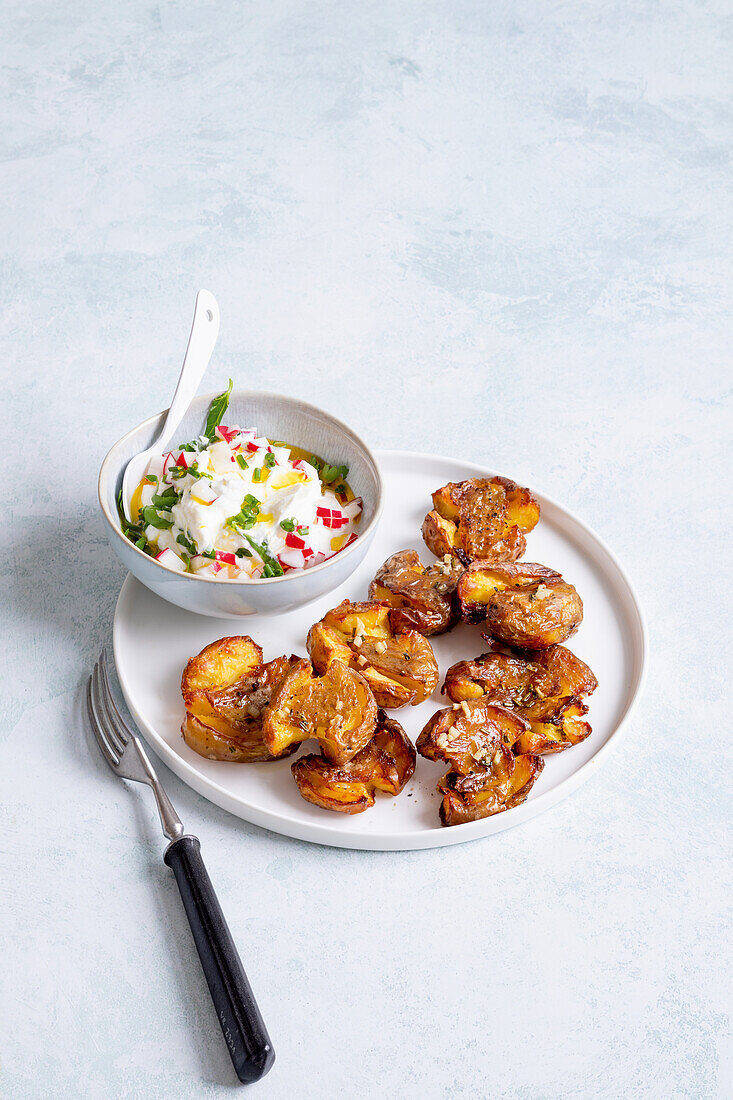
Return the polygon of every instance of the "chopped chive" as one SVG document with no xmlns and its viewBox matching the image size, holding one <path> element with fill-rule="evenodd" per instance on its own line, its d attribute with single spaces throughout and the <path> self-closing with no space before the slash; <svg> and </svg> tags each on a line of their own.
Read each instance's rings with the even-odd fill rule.
<svg viewBox="0 0 733 1100">
<path fill-rule="evenodd" d="M 271 469 L 275 466 L 276 462 L 275 455 L 269 451 L 265 456 L 264 460 L 264 464 L 267 468 Z"/>
<path fill-rule="evenodd" d="M 236 455 L 236 460 L 238 464 L 242 469 L 248 469 L 248 464 L 245 459 L 241 453 Z"/>
</svg>

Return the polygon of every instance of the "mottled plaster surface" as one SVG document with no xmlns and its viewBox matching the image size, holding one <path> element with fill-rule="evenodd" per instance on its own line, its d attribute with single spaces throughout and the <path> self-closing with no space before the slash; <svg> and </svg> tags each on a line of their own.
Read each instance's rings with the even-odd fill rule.
<svg viewBox="0 0 733 1100">
<path fill-rule="evenodd" d="M 288 390 L 343 415 L 376 446 L 431 450 L 479 460 L 565 501 L 606 538 L 634 576 L 649 618 L 652 652 L 647 693 L 618 752 L 581 791 L 540 818 L 483 842 L 433 852 L 378 854 L 317 848 L 261 831 L 219 811 L 161 769 L 184 820 L 197 832 L 279 1052 L 275 1069 L 251 1094 L 268 1098 L 719 1097 L 730 1096 L 730 566 L 730 284 L 731 7 L 722 2 L 423 2 L 93 3 L 3 4 L 0 85 L 0 323 L 5 461 L 1 573 L 5 650 L 0 757 L 0 1096 L 19 1098 L 221 1098 L 235 1087 L 146 793 L 119 785 L 90 748 L 80 720 L 84 677 L 109 632 L 122 571 L 108 550 L 96 506 L 95 475 L 106 448 L 127 428 L 168 402 L 197 287 L 207 285 L 220 301 L 223 328 L 207 382 Z"/>
</svg>

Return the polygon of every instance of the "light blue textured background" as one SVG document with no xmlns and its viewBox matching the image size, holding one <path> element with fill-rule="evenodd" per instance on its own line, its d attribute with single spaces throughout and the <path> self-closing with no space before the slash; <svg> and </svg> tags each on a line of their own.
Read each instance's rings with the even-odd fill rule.
<svg viewBox="0 0 733 1100">
<path fill-rule="evenodd" d="M 94 479 L 104 451 L 129 426 L 166 405 L 183 350 L 196 289 L 207 285 L 221 302 L 222 330 L 207 388 L 226 383 L 286 390 L 341 414 L 377 446 L 434 450 L 483 462 L 565 501 L 607 538 L 634 576 L 648 613 L 653 651 L 648 690 L 627 737 L 609 764 L 572 798 L 526 826 L 471 845 L 417 854 L 369 854 L 311 847 L 252 828 L 210 806 L 162 769 L 172 797 L 203 848 L 279 1052 L 274 1072 L 251 1093 L 265 1098 L 714 1097 L 730 1096 L 730 652 L 729 489 L 731 6 L 722 2 L 397 0 L 180 3 L 5 2 L 2 6 L 0 114 L 0 359 L 3 371 L 2 575 L 5 653 L 0 751 L 0 1094 L 7 1098 L 226 1097 L 235 1088 L 146 792 L 125 790 L 90 749 L 80 721 L 83 678 L 109 633 L 122 571 L 108 551 L 97 511 Z"/>
</svg>

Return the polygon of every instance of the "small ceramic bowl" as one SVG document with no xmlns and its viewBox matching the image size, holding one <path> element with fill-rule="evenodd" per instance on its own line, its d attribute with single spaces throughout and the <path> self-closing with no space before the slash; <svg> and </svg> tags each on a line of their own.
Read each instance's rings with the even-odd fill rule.
<svg viewBox="0 0 733 1100">
<path fill-rule="evenodd" d="M 377 463 L 366 444 L 342 422 L 317 407 L 286 396 L 256 391 L 233 391 L 226 417 L 227 423 L 256 428 L 261 436 L 282 440 L 323 457 L 328 463 L 349 465 L 349 484 L 364 502 L 358 537 L 350 546 L 319 565 L 269 579 L 232 581 L 173 572 L 140 550 L 122 534 L 116 504 L 125 467 L 132 456 L 149 447 L 162 425 L 166 412 L 153 416 L 127 433 L 109 450 L 100 470 L 98 492 L 110 544 L 124 566 L 153 592 L 181 608 L 212 617 L 236 618 L 261 614 L 281 614 L 307 604 L 341 585 L 362 562 L 372 542 L 382 511 L 383 486 Z M 196 397 L 175 436 L 175 444 L 195 437 L 202 431 L 212 394 Z"/>
</svg>

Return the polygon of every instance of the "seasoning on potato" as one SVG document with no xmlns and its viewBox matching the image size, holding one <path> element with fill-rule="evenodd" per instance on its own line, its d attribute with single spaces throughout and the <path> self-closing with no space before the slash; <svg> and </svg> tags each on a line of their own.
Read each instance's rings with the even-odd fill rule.
<svg viewBox="0 0 733 1100">
<path fill-rule="evenodd" d="M 589 723 L 582 720 L 589 709 L 582 700 L 596 689 L 597 681 L 591 668 L 561 644 L 542 651 L 513 650 L 487 636 L 490 649 L 473 660 L 458 662 L 448 669 L 442 690 L 454 703 L 473 699 L 490 698 L 512 708 L 529 723 L 530 729 L 523 732 L 514 746 L 515 752 L 544 754 L 562 751 L 584 740 L 592 733 Z"/>
<path fill-rule="evenodd" d="M 458 583 L 458 596 L 463 620 L 471 623 L 486 622 L 488 634 L 514 646 L 532 650 L 548 648 L 566 640 L 576 631 L 583 619 L 583 604 L 576 590 L 556 570 L 534 563 L 475 561 L 465 570 Z"/>
<path fill-rule="evenodd" d="M 380 709 L 374 737 L 349 761 L 340 765 L 329 763 L 322 755 L 306 754 L 291 764 L 291 770 L 299 790 L 304 799 L 322 808 L 348 814 L 359 813 L 374 805 L 376 790 L 395 796 L 402 791 L 414 772 L 416 759 L 415 749 L 400 725 Z"/>
<path fill-rule="evenodd" d="M 426 567 L 422 564 L 416 551 L 407 549 L 392 555 L 379 569 L 369 588 L 369 599 L 384 601 L 390 605 L 389 623 L 395 631 L 415 630 L 425 637 L 445 633 L 459 621 L 460 615 L 456 589 L 463 567 L 455 556 L 447 553 L 443 560 Z"/>
<path fill-rule="evenodd" d="M 355 603 L 345 600 L 310 629 L 307 642 L 308 652 L 315 668 L 324 674 L 335 661 L 340 661 L 361 673 L 370 687 L 379 707 L 396 708 L 421 703 L 435 690 L 439 677 L 439 670 L 429 641 L 414 630 L 394 630 L 391 625 L 389 604 L 379 601 Z"/>
<path fill-rule="evenodd" d="M 524 802 L 544 766 L 543 758 L 535 755 L 515 755 L 505 748 L 497 752 L 490 765 L 465 775 L 453 770 L 447 773 L 438 783 L 438 790 L 443 796 L 439 812 L 442 826 L 454 826 L 485 818 L 519 805 Z"/>
<path fill-rule="evenodd" d="M 340 660 L 334 660 L 322 676 L 316 676 L 310 662 L 300 658 L 289 671 L 274 693 L 263 722 L 263 740 L 272 754 L 280 755 L 290 746 L 311 738 L 318 739 L 324 756 L 333 764 L 346 764 L 372 739 L 377 723 L 377 705 L 368 683 L 359 673 Z"/>
<path fill-rule="evenodd" d="M 264 742 L 262 732 L 263 719 L 274 691 L 299 658 L 281 657 L 263 664 L 261 648 L 248 636 L 233 636 L 216 640 L 187 662 L 182 677 L 181 687 L 186 713 L 181 732 L 188 746 L 206 758 L 239 763 L 273 760 L 293 752 L 291 747 L 273 755 Z"/>
<path fill-rule="evenodd" d="M 506 478 L 497 476 L 492 478 L 473 478 L 443 486 L 432 495 L 433 509 L 425 518 L 422 529 L 423 538 L 428 548 L 439 558 L 447 554 L 456 555 L 464 565 L 478 559 L 489 561 L 512 561 L 522 557 L 526 547 L 525 535 L 536 526 L 540 515 L 539 504 L 529 490 Z"/>
</svg>

